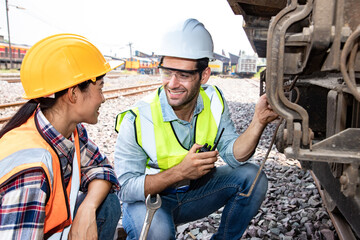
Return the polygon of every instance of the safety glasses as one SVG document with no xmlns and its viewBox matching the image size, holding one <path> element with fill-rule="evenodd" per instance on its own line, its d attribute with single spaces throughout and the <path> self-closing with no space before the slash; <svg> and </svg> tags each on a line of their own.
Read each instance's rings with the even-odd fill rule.
<svg viewBox="0 0 360 240">
<path fill-rule="evenodd" d="M 160 75 L 162 80 L 169 80 L 171 79 L 173 75 L 181 82 L 189 82 L 194 80 L 194 75 L 199 72 L 201 72 L 197 69 L 195 70 L 185 70 L 181 69 L 169 68 L 162 66 L 157 67 L 159 68 Z"/>
</svg>

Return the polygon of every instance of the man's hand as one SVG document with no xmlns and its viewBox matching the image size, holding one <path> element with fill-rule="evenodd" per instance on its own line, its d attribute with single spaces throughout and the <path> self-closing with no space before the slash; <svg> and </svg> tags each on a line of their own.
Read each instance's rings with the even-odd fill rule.
<svg viewBox="0 0 360 240">
<path fill-rule="evenodd" d="M 255 107 L 254 121 L 255 120 L 256 120 L 261 124 L 264 126 L 265 126 L 269 123 L 274 120 L 278 117 L 278 114 L 273 111 L 273 110 L 267 101 L 266 93 L 259 98 L 259 99 Z"/>
<path fill-rule="evenodd" d="M 212 169 L 215 167 L 214 163 L 217 161 L 218 151 L 213 151 L 198 153 L 197 152 L 202 146 L 198 144 L 194 144 L 185 157 L 179 164 L 162 172 L 156 174 L 150 175 L 146 175 L 145 182 L 144 197 L 149 194 L 154 195 L 161 192 L 174 184 L 184 180 L 192 180 L 197 179 L 208 173 Z"/>
<path fill-rule="evenodd" d="M 269 123 L 277 118 L 278 114 L 273 111 L 273 110 L 267 101 L 266 95 L 264 93 L 259 99 L 255 107 L 255 112 L 252 120 L 249 126 L 246 131 L 237 138 L 234 144 L 233 148 L 235 157 L 238 161 L 242 162 L 247 160 L 254 152 L 263 131 L 267 125 Z"/>
<path fill-rule="evenodd" d="M 197 179 L 209 172 L 210 172 L 211 169 L 215 167 L 214 163 L 217 161 L 218 151 L 212 151 L 197 153 L 197 149 L 198 151 L 202 146 L 198 144 L 194 144 L 187 154 L 182 162 L 178 165 L 176 167 L 183 176 L 184 179 L 188 179 L 192 180 Z"/>
</svg>

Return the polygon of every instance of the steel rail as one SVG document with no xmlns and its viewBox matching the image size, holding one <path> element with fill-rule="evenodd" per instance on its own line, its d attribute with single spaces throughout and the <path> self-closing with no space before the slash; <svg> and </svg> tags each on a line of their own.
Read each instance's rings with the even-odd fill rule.
<svg viewBox="0 0 360 240">
<path fill-rule="evenodd" d="M 21 82 L 20 75 L 20 73 L 16 74 L 10 75 L 6 75 L 0 74 L 0 81 L 5 81 L 9 83 L 16 83 Z M 112 72 L 108 72 L 106 75 L 107 78 L 117 78 L 121 76 L 125 76 L 126 75 L 119 73 L 121 72 L 114 71 L 110 71 Z"/>
<path fill-rule="evenodd" d="M 323 190 L 319 181 L 313 171 L 310 171 L 311 174 L 315 184 L 316 185 L 319 192 L 322 200 L 333 224 L 340 240 L 355 240 L 357 239 L 354 234 L 351 228 L 347 222 L 341 214 L 330 210 L 332 208 L 329 206 L 327 206 L 326 196 Z"/>
<path fill-rule="evenodd" d="M 3 81 L 5 81 L 9 83 L 16 83 L 21 82 L 20 77 L 11 78 L 9 77 L 2 77 L 0 80 Z"/>
<path fill-rule="evenodd" d="M 105 96 L 105 100 L 117 98 L 120 96 L 127 97 L 137 95 L 139 95 L 143 93 L 156 90 L 161 84 L 162 83 L 152 83 L 150 84 L 140 85 L 122 88 L 120 88 L 104 90 L 103 93 L 107 95 L 114 93 L 120 92 L 133 90 L 136 89 L 140 89 L 136 91 L 126 92 L 120 95 Z M 23 101 L 19 102 L 2 104 L 0 105 L 0 109 L 20 106 L 26 103 L 26 101 Z M 0 124 L 6 122 L 12 118 L 12 116 L 8 117 L 4 117 L 0 118 Z"/>
<path fill-rule="evenodd" d="M 161 83 L 152 83 L 150 84 L 140 85 L 128 87 L 123 88 L 109 89 L 103 91 L 104 94 L 108 94 L 117 92 L 122 91 L 127 91 L 135 89 L 149 87 L 156 86 L 160 86 Z M 22 102 L 8 103 L 4 104 L 0 104 L 0 109 L 4 108 L 13 107 L 21 105 L 22 105 L 27 102 L 25 101 L 20 101 Z"/>
</svg>

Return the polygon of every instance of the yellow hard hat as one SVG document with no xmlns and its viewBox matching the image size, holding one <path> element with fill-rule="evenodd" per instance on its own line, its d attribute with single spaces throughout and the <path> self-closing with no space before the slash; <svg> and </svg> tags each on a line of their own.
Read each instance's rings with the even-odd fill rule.
<svg viewBox="0 0 360 240">
<path fill-rule="evenodd" d="M 121 65 L 119 62 L 114 62 L 114 65 L 106 61 L 104 57 L 98 49 L 84 37 L 73 34 L 57 34 L 41 40 L 31 47 L 24 57 L 21 67 L 20 74 L 22 84 L 25 92 L 23 96 L 24 99 L 33 99 L 47 96 L 76 85 L 90 79 L 95 81 L 96 77 L 100 76 L 108 72 Z"/>
</svg>

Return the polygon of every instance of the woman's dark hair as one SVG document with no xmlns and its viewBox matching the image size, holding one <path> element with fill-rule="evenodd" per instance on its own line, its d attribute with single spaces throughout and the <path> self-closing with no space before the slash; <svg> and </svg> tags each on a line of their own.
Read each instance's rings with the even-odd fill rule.
<svg viewBox="0 0 360 240">
<path fill-rule="evenodd" d="M 0 131 L 0 138 L 8 132 L 13 129 L 20 126 L 28 120 L 37 108 L 38 107 L 44 112 L 55 104 L 57 100 L 67 92 L 67 89 L 63 90 L 55 93 L 55 98 L 45 98 L 43 97 L 35 99 L 32 99 L 25 103 L 15 114 L 3 127 Z M 86 91 L 90 83 L 94 83 L 93 81 L 89 80 L 86 81 L 81 83 L 77 85 L 82 92 Z M 96 78 L 96 80 L 98 80 L 102 79 L 105 75 L 105 74 Z"/>
</svg>

